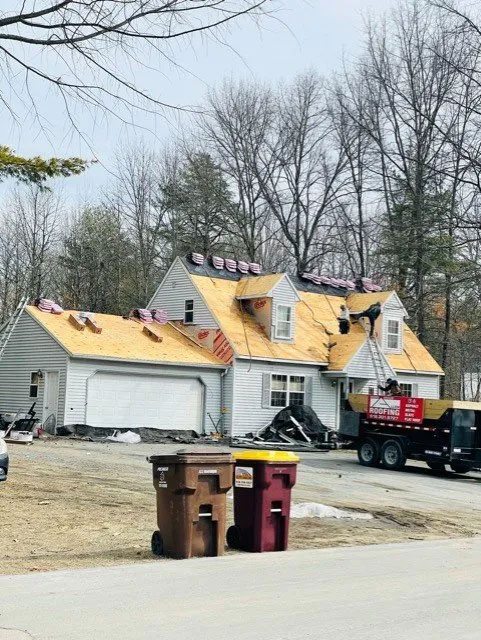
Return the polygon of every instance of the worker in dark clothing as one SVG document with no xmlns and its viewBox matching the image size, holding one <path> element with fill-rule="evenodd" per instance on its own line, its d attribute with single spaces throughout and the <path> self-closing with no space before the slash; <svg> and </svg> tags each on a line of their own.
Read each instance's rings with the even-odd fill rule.
<svg viewBox="0 0 481 640">
<path fill-rule="evenodd" d="M 370 335 L 371 339 L 374 336 L 375 322 L 381 313 L 381 303 L 378 301 L 368 307 L 365 311 L 358 313 L 351 313 L 351 318 L 358 320 L 363 317 L 368 318 L 370 323 Z"/>
<path fill-rule="evenodd" d="M 340 314 L 338 317 L 340 334 L 344 335 L 349 333 L 350 329 L 350 313 L 345 305 L 340 305 Z"/>
<path fill-rule="evenodd" d="M 386 395 L 397 396 L 402 395 L 402 390 L 397 380 L 389 378 L 386 381 L 386 386 L 378 385 L 379 389 L 386 393 Z"/>
</svg>

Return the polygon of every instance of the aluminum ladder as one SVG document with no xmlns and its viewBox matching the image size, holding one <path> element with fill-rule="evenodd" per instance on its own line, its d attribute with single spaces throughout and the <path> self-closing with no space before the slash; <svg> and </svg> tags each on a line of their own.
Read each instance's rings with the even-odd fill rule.
<svg viewBox="0 0 481 640">
<path fill-rule="evenodd" d="M 4 324 L 0 329 L 0 360 L 2 357 L 4 352 L 10 338 L 29 300 L 29 296 L 25 295 L 21 299 L 14 312 Z"/>
<path fill-rule="evenodd" d="M 372 361 L 376 376 L 377 384 L 384 386 L 386 383 L 387 378 L 394 378 L 396 377 L 393 369 L 391 368 L 383 354 L 376 336 L 370 337 L 370 329 L 366 326 L 364 326 L 371 356 Z"/>
</svg>

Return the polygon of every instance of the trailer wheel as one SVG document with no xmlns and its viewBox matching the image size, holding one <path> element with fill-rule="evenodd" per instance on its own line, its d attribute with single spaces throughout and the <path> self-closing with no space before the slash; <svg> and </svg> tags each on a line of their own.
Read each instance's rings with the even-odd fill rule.
<svg viewBox="0 0 481 640">
<path fill-rule="evenodd" d="M 472 468 L 469 464 L 458 462 L 451 462 L 450 465 L 452 471 L 458 474 L 464 474 L 469 472 Z"/>
<path fill-rule="evenodd" d="M 370 438 L 366 438 L 368 439 L 363 440 L 358 447 L 358 455 L 359 463 L 364 466 L 372 466 L 376 465 L 379 461 L 380 455 L 380 450 L 378 442 Z"/>
<path fill-rule="evenodd" d="M 383 445 L 381 449 L 381 460 L 384 467 L 391 470 L 399 470 L 403 468 L 406 462 L 406 457 L 400 444 L 400 443 L 395 440 L 387 440 Z"/>
<path fill-rule="evenodd" d="M 446 465 L 441 462 L 435 461 L 426 461 L 427 466 L 431 469 L 438 472 L 445 472 L 445 466 Z"/>
</svg>

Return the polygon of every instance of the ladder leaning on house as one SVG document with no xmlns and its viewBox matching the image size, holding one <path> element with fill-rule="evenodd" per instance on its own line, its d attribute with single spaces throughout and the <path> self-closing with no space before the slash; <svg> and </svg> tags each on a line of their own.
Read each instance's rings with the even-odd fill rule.
<svg viewBox="0 0 481 640">
<path fill-rule="evenodd" d="M 376 376 L 377 384 L 380 385 L 385 385 L 387 378 L 394 377 L 394 372 L 388 365 L 382 352 L 378 341 L 375 336 L 371 337 L 369 328 L 365 326 L 366 335 L 372 361 Z"/>
<path fill-rule="evenodd" d="M 0 360 L 2 357 L 8 342 L 29 300 L 29 296 L 25 295 L 21 299 L 14 312 L 3 325 L 0 329 Z"/>
</svg>

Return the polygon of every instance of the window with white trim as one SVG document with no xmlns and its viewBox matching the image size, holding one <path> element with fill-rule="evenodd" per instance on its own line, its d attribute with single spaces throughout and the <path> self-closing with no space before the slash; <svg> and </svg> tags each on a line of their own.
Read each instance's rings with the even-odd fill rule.
<svg viewBox="0 0 481 640">
<path fill-rule="evenodd" d="M 270 407 L 285 407 L 289 405 L 304 405 L 305 391 L 305 376 L 291 376 L 276 374 L 271 374 L 270 401 Z"/>
<path fill-rule="evenodd" d="M 401 321 L 397 319 L 387 319 L 386 328 L 386 348 L 390 350 L 401 350 Z"/>
<path fill-rule="evenodd" d="M 39 372 L 38 371 L 36 372 L 31 372 L 30 376 L 29 397 L 32 398 L 38 398 L 38 393 L 40 378 Z"/>
<path fill-rule="evenodd" d="M 292 306 L 279 304 L 277 307 L 276 322 L 275 333 L 275 337 L 278 338 L 288 339 L 292 337 Z"/>
<path fill-rule="evenodd" d="M 412 392 L 414 391 L 412 383 L 400 383 L 400 386 L 402 391 L 402 395 L 405 396 L 409 397 L 413 397 L 414 393 Z"/>
<path fill-rule="evenodd" d="M 194 321 L 194 302 L 191 298 L 190 300 L 185 300 L 184 311 L 184 323 L 187 324 L 192 324 Z"/>
</svg>

